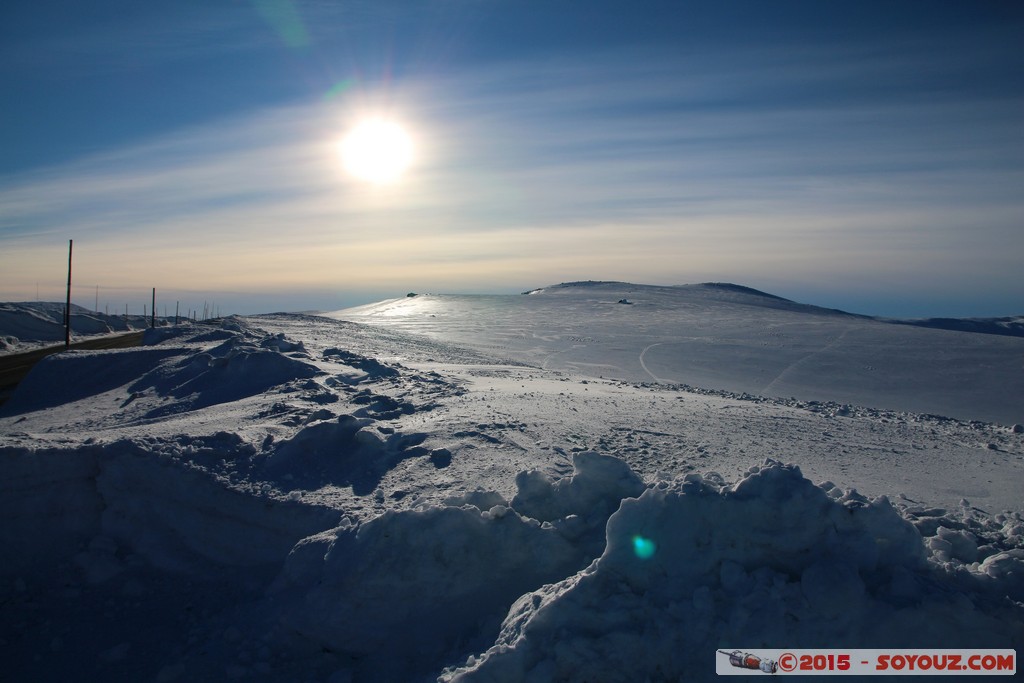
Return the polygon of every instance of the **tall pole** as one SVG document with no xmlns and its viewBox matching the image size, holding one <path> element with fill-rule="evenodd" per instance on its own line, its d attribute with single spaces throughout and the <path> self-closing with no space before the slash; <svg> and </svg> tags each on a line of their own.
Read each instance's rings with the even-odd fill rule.
<svg viewBox="0 0 1024 683">
<path fill-rule="evenodd" d="M 70 325 L 71 286 L 72 278 L 72 262 L 73 240 L 69 240 L 68 278 L 67 283 L 67 293 L 65 315 L 65 347 L 69 349 L 71 336 Z"/>
<path fill-rule="evenodd" d="M 155 286 L 152 290 L 152 297 L 151 320 L 151 329 L 156 327 L 155 326 L 156 309 L 155 302 Z"/>
</svg>

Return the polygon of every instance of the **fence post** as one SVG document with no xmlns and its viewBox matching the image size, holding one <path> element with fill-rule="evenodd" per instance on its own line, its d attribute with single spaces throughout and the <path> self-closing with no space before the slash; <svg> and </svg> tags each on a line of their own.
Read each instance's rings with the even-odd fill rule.
<svg viewBox="0 0 1024 683">
<path fill-rule="evenodd" d="M 71 302 L 72 263 L 73 240 L 69 240 L 68 276 L 67 285 L 67 293 L 65 315 L 65 347 L 69 349 L 71 336 L 70 325 L 70 318 L 71 314 L 70 310 Z"/>
</svg>

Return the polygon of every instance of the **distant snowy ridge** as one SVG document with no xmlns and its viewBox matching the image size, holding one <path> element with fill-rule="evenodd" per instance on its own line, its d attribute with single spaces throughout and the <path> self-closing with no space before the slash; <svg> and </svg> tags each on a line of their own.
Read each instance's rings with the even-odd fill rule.
<svg viewBox="0 0 1024 683">
<path fill-rule="evenodd" d="M 724 302 L 740 303 L 813 313 L 838 314 L 870 319 L 872 317 L 849 313 L 837 309 L 825 308 L 801 303 L 746 286 L 731 283 L 721 282 L 665 286 L 661 285 L 648 285 L 614 281 L 576 281 L 530 290 L 523 293 L 530 295 L 548 293 L 555 293 L 561 290 L 579 290 L 597 293 L 626 291 L 657 296 L 676 292 L 717 299 Z"/>
<path fill-rule="evenodd" d="M 1011 424 L 1024 422 L 1024 367 L 1017 360 L 1024 352 L 1020 337 L 927 328 L 802 304 L 732 283 L 662 286 L 586 280 L 545 287 L 521 295 L 429 295 L 391 300 L 324 314 L 333 317 L 451 341 L 489 353 L 498 351 L 507 359 L 553 369 L 627 381 L 653 381 L 778 398 L 824 401 Z"/>
<path fill-rule="evenodd" d="M 719 282 L 702 283 L 698 286 L 715 288 L 770 298 L 792 303 L 796 303 L 788 299 L 746 286 L 731 283 Z"/>
<path fill-rule="evenodd" d="M 902 320 L 893 320 L 894 323 L 930 328 L 976 333 L 1020 337 L 1024 337 L 1024 316 L 1016 316 L 1012 317 L 986 318 L 964 318 L 960 319 L 942 318 L 937 318 Z"/>
<path fill-rule="evenodd" d="M 0 303 L 0 352 L 21 350 L 49 342 L 62 342 L 65 338 L 65 304 L 50 302 L 23 302 L 19 303 Z M 143 316 L 108 315 L 91 311 L 72 303 L 70 320 L 72 336 L 99 335 L 147 328 L 151 320 Z"/>
</svg>

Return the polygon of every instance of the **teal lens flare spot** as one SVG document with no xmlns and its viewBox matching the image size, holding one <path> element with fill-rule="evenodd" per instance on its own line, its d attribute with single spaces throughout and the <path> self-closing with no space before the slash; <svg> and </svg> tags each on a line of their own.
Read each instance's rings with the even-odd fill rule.
<svg viewBox="0 0 1024 683">
<path fill-rule="evenodd" d="M 637 535 L 632 537 L 633 550 L 636 556 L 641 559 L 649 559 L 656 553 L 656 545 L 653 540 Z"/>
</svg>

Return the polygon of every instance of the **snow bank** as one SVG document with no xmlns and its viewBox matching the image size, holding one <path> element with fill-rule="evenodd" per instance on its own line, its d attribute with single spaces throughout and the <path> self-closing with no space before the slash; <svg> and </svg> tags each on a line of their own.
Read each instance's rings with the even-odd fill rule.
<svg viewBox="0 0 1024 683">
<path fill-rule="evenodd" d="M 911 647 L 1016 647 L 1024 638 L 1024 524 L 1019 514 L 987 517 L 965 505 L 953 511 L 860 496 L 827 483 L 815 486 L 794 466 L 768 461 L 731 485 L 713 472 L 645 485 L 621 460 L 590 452 L 575 454 L 573 476 L 558 479 L 536 471 L 520 474 L 512 502 L 486 490 L 451 496 L 444 504 L 391 512 L 360 524 L 299 495 L 279 496 L 257 476 L 276 456 L 285 471 L 344 454 L 331 448 L 356 443 L 369 421 L 346 416 L 309 424 L 292 439 L 261 452 L 233 432 L 159 440 L 129 439 L 62 450 L 0 450 L 5 477 L 0 480 L 0 540 L 6 556 L 0 574 L 9 582 L 58 562 L 74 562 L 90 584 L 116 587 L 118 576 L 138 576 L 138 557 L 159 571 L 195 577 L 265 577 L 280 572 L 265 594 L 219 626 L 281 655 L 281 664 L 323 672 L 326 651 L 337 681 L 426 680 L 440 673 L 440 681 L 713 681 L 716 648 Z M 215 677 L 198 645 L 179 665 Z"/>
<path fill-rule="evenodd" d="M 161 570 L 193 573 L 228 566 L 279 565 L 298 540 L 338 524 L 338 511 L 299 500 L 282 500 L 271 485 L 244 479 L 258 451 L 234 432 L 222 431 L 211 435 L 165 434 L 152 438 L 118 438 L 104 443 L 93 437 L 72 446 L 73 438 L 57 440 L 68 446 L 45 448 L 14 446 L 0 448 L 0 512 L 3 516 L 0 545 L 9 556 L 0 568 L 0 576 L 35 570 L 72 557 L 99 537 L 123 545 Z M 44 358 L 33 368 L 4 407 L 3 414 L 13 416 L 90 399 L 94 405 L 102 393 L 113 392 L 101 405 L 140 406 L 143 420 L 233 401 L 273 389 L 284 390 L 321 372 L 303 359 L 302 346 L 278 336 L 261 336 L 230 319 L 219 329 L 165 328 L 147 331 L 143 348 L 108 351 L 70 351 Z M 15 440 L 24 444 L 31 434 L 18 433 Z"/>
<path fill-rule="evenodd" d="M 243 461 L 250 449 L 235 434 L 224 433 L 203 439 L 184 437 L 177 445 L 155 452 L 150 445 L 129 441 L 112 444 L 102 452 L 96 488 L 105 505 L 100 519 L 101 532 L 126 544 L 156 567 L 170 571 L 202 574 L 216 568 L 235 567 L 278 566 L 298 540 L 336 525 L 340 515 L 336 510 L 235 488 L 209 469 L 197 465 L 206 458 L 233 457 Z"/>
<path fill-rule="evenodd" d="M 289 342 L 281 335 L 260 337 L 229 318 L 220 328 L 198 331 L 191 327 L 169 327 L 147 330 L 142 348 L 96 351 L 71 350 L 45 357 L 37 363 L 18 386 L 9 402 L 0 411 L 0 415 L 14 415 L 67 404 L 125 386 L 132 400 L 147 393 L 161 402 L 146 414 L 149 419 L 239 400 L 299 380 L 309 379 L 322 373 L 308 359 L 300 343 Z"/>
<path fill-rule="evenodd" d="M 625 491 L 638 493 L 644 486 L 619 460 L 590 452 L 575 457 L 575 473 L 557 484 L 538 472 L 520 478 L 520 501 L 528 508 L 543 510 L 548 520 L 542 523 L 491 495 L 469 494 L 465 499 L 495 503 L 486 510 L 456 499 L 448 505 L 401 512 L 389 512 L 363 525 L 347 525 L 303 541 L 291 552 L 276 590 L 285 624 L 330 649 L 357 658 L 360 680 L 409 680 L 412 675 L 439 670 L 443 665 L 491 643 L 509 606 L 524 592 L 575 573 L 593 559 L 592 544 L 579 541 L 600 532 Z"/>
<path fill-rule="evenodd" d="M 95 478 L 98 472 L 95 447 L 82 447 L 72 451 L 60 449 L 43 449 L 35 450 L 9 447 L 0 449 L 0 517 L 0 545 L 4 558 L 0 565 L 0 575 L 11 575 L 52 564 L 56 559 L 69 557 L 83 543 L 98 531 L 103 502 L 95 488 Z"/>
<path fill-rule="evenodd" d="M 122 350 L 84 351 L 72 350 L 48 356 L 38 361 L 26 377 L 20 382 L 11 399 L 0 411 L 1 415 L 15 415 L 62 405 L 108 391 L 132 382 L 167 358 L 184 354 L 186 350 L 178 348 L 150 347 Z"/>
<path fill-rule="evenodd" d="M 356 417 L 345 414 L 331 420 L 316 422 L 304 427 L 291 438 L 280 442 L 263 462 L 262 476 L 284 490 L 302 489 L 315 490 L 327 485 L 351 486 L 355 495 L 366 495 L 373 492 L 384 475 L 403 459 L 428 454 L 428 450 L 419 446 L 426 438 L 427 434 L 393 432 L 386 437 L 372 427 L 377 423 L 374 419 Z"/>
<path fill-rule="evenodd" d="M 39 570 L 56 561 L 69 559 L 96 537 L 113 539 L 159 569 L 200 575 L 226 567 L 278 566 L 298 540 L 338 524 L 338 511 L 297 500 L 275 498 L 232 487 L 209 462 L 202 466 L 203 460 L 245 459 L 252 451 L 235 434 L 225 433 L 204 438 L 184 436 L 176 442 L 157 445 L 134 440 L 62 450 L 2 449 L 0 453 L 4 476 L 0 481 L 0 512 L 5 522 L 0 528 L 0 547 L 4 548 L 6 559 L 0 575 Z"/>
<path fill-rule="evenodd" d="M 61 302 L 19 302 L 15 303 L 0 303 L 0 332 L 3 336 L 0 350 L 17 350 L 23 343 L 62 342 L 65 337 L 65 304 Z M 149 327 L 150 318 L 136 315 L 130 316 L 103 314 L 72 304 L 71 309 L 71 330 L 73 335 L 96 335 Z M 161 318 L 160 324 L 165 324 Z"/>
<path fill-rule="evenodd" d="M 389 377 L 396 377 L 399 373 L 397 369 L 383 364 L 376 359 L 367 357 L 340 348 L 330 348 L 323 351 L 324 358 L 333 359 L 364 372 L 367 377 L 374 379 Z"/>
<path fill-rule="evenodd" d="M 5 334 L 19 340 L 44 341 L 62 341 L 65 335 L 64 320 L 64 306 L 55 304 L 5 303 L 0 305 L 0 328 Z M 72 310 L 73 323 L 81 323 L 84 319 L 83 310 L 75 305 Z"/>
<path fill-rule="evenodd" d="M 544 402 L 513 428 L 503 415 L 524 405 L 466 399 L 456 381 L 337 348 L 337 329 L 297 342 L 232 319 L 218 328 L 150 330 L 140 350 L 66 353 L 39 363 L 7 406 L 19 411 L 0 450 L 0 600 L 36 625 L 32 638 L 0 633 L 0 647 L 21 673 L 51 659 L 56 637 L 74 639 L 86 659 L 104 658 L 95 680 L 216 680 L 265 676 L 267 680 L 414 681 L 688 680 L 712 680 L 716 648 L 839 647 L 1015 647 L 1024 640 L 1024 519 L 1019 512 L 990 516 L 963 501 L 949 510 L 902 499 L 870 499 L 827 483 L 814 485 L 795 467 L 768 461 L 729 485 L 714 472 L 646 483 L 625 463 L 608 455 L 579 451 L 567 478 L 533 470 L 515 476 L 516 495 L 502 497 L 513 473 L 529 466 L 562 467 L 538 424 L 551 417 Z M 154 613 L 191 622 L 184 631 L 164 619 L 161 648 L 145 650 L 130 631 L 149 632 Z M 1018 451 L 988 430 L 973 437 L 982 452 L 1010 460 Z M 72 618 L 59 591 L 74 576 L 81 606 Z M 138 661 L 139 675 L 112 676 L 105 658 Z M 834 402 L 800 406 L 818 412 L 867 420 Z M 607 413 L 608 400 L 595 400 L 592 405 L 584 424 L 593 431 Z M 181 602 L 220 606 L 217 616 L 179 614 Z M 666 440 L 652 450 L 669 465 L 675 452 Z M 848 443 L 875 431 L 877 414 Z M 221 587 L 245 583 L 237 594 L 221 597 Z M 154 589 L 136 608 L 139 584 Z M 609 452 L 628 447 L 625 440 L 605 442 Z M 622 410 L 643 425 L 649 414 Z M 536 458 L 511 461 L 532 447 Z M 61 635 L 45 624 L 67 622 Z M 487 445 L 469 448 L 464 437 Z"/>
<path fill-rule="evenodd" d="M 539 472 L 521 473 L 512 503 L 479 491 L 451 499 L 448 505 L 386 514 L 362 525 L 351 523 L 301 542 L 293 549 L 274 590 L 284 625 L 349 660 L 352 680 L 412 680 L 478 648 L 487 650 L 440 676 L 442 681 L 622 681 L 713 680 L 716 647 L 1012 647 L 1024 638 L 1024 605 L 1020 604 L 1024 550 L 1014 547 L 1017 519 L 991 523 L 987 538 L 969 531 L 963 520 L 945 513 L 926 538 L 914 524 L 922 519 L 882 498 L 869 501 L 859 494 L 807 481 L 796 467 L 768 461 L 731 486 L 712 472 L 646 486 L 619 459 L 592 453 L 579 453 L 573 476 L 557 481 Z"/>
<path fill-rule="evenodd" d="M 944 531 L 937 536 L 961 555 L 974 555 L 981 562 L 950 564 L 947 546 L 928 539 L 885 498 L 868 501 L 855 493 L 812 484 L 794 467 L 768 461 L 731 487 L 718 478 L 695 475 L 651 487 L 638 498 L 625 500 L 607 524 L 607 548 L 587 570 L 524 595 L 513 606 L 493 647 L 440 679 L 446 681 L 652 680 L 715 680 L 713 651 L 721 647 L 773 648 L 882 647 L 1015 647 L 1024 640 L 1024 606 L 1019 602 L 1024 551 L 992 544 L 980 549 L 968 536 Z M 1014 538 L 1004 536 L 1000 541 L 1006 547 Z"/>
<path fill-rule="evenodd" d="M 283 354 L 278 348 L 286 343 L 283 339 L 271 338 L 266 345 L 259 345 L 249 340 L 242 333 L 233 333 L 228 330 L 216 330 L 217 335 L 230 334 L 222 343 L 208 350 L 197 353 L 193 352 L 177 363 L 160 365 L 144 375 L 129 388 L 136 393 L 152 392 L 159 396 L 178 399 L 173 403 L 152 411 L 147 417 L 156 417 L 184 410 L 192 410 L 246 398 L 295 380 L 310 378 L 320 374 L 319 369 L 300 358 Z"/>
<path fill-rule="evenodd" d="M 621 499 L 639 496 L 645 489 L 645 484 L 622 460 L 592 452 L 581 452 L 573 455 L 574 475 L 555 481 L 540 471 L 521 472 L 516 478 L 517 492 L 510 505 L 520 514 L 545 522 L 561 522 L 564 533 L 571 534 L 575 542 L 583 546 L 592 557 L 599 555 L 604 547 L 604 523 L 618 507 Z"/>
</svg>

